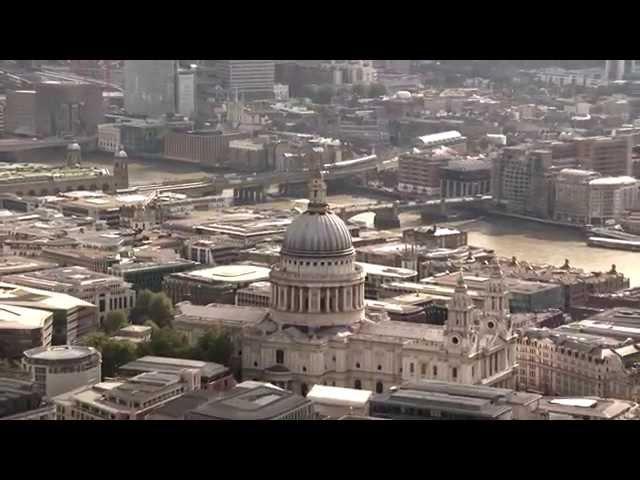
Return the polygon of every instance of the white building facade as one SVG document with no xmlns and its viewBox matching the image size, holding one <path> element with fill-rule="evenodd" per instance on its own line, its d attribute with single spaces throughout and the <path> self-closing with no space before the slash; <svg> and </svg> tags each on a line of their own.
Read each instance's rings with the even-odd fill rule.
<svg viewBox="0 0 640 480">
<path fill-rule="evenodd" d="M 64 345 L 65 346 L 40 347 L 25 351 L 23 362 L 25 369 L 31 373 L 32 379 L 43 394 L 50 398 L 73 390 L 82 387 L 93 385 L 101 381 L 101 353 L 92 347 Z"/>
<path fill-rule="evenodd" d="M 102 151 L 114 153 L 118 151 L 121 145 L 121 130 L 119 125 L 111 123 L 98 125 L 98 149 Z"/>
</svg>

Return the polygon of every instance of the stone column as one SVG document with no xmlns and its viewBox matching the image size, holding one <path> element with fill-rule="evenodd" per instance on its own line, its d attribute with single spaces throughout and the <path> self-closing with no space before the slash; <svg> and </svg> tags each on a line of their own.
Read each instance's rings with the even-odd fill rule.
<svg viewBox="0 0 640 480">
<path fill-rule="evenodd" d="M 326 313 L 330 312 L 330 289 L 327 287 L 325 287 L 325 297 L 324 306 L 322 310 L 322 311 Z"/>
<path fill-rule="evenodd" d="M 305 310 L 304 299 L 304 287 L 300 287 L 302 288 L 299 288 L 299 307 L 298 311 L 300 312 L 304 312 L 308 310 Z"/>
<path fill-rule="evenodd" d="M 291 288 L 287 286 L 283 288 L 284 292 L 284 309 L 288 311 L 289 309 L 289 288 Z"/>
</svg>

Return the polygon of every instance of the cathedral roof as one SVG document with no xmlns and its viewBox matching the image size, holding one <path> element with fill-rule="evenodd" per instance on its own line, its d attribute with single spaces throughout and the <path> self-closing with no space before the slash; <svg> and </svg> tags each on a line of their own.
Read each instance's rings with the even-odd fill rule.
<svg viewBox="0 0 640 480">
<path fill-rule="evenodd" d="M 393 338 L 393 337 L 405 340 L 426 340 L 436 342 L 443 342 L 443 327 L 439 325 L 425 324 L 388 320 L 374 323 L 365 323 L 356 335 L 370 335 Z"/>
<path fill-rule="evenodd" d="M 340 256 L 354 253 L 351 235 L 344 221 L 330 210 L 326 200 L 326 187 L 321 170 L 318 165 L 309 185 L 310 200 L 307 210 L 296 218 L 286 230 L 281 254 L 296 256 L 324 257 L 329 256 Z"/>
<path fill-rule="evenodd" d="M 352 238 L 348 228 L 341 218 L 332 212 L 320 213 L 314 213 L 307 211 L 296 218 L 287 229 L 285 236 L 281 253 L 296 256 L 328 256 L 349 254 L 353 252 Z"/>
</svg>

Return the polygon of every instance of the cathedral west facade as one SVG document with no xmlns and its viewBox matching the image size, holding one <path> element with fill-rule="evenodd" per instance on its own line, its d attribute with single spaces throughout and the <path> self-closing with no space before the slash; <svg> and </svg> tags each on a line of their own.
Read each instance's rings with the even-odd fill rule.
<svg viewBox="0 0 640 480">
<path fill-rule="evenodd" d="M 448 310 L 448 318 L 444 325 L 417 324 L 365 316 L 364 284 L 365 274 L 355 261 L 355 252 L 350 234 L 344 222 L 331 211 L 326 201 L 326 186 L 319 170 L 310 184 L 310 202 L 307 211 L 297 217 L 286 232 L 279 263 L 273 266 L 270 278 L 272 287 L 270 313 L 265 320 L 242 333 L 242 378 L 268 381 L 282 387 L 304 394 L 315 384 L 367 389 L 380 392 L 409 380 L 428 379 L 511 388 L 515 385 L 516 337 L 511 328 L 508 307 L 508 295 L 499 266 L 495 264 L 482 311 L 477 308 L 468 294 L 462 272 Z"/>
</svg>

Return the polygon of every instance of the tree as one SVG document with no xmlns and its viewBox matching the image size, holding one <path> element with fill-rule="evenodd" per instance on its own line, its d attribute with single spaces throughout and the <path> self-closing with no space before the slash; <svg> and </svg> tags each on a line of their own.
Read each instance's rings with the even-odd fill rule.
<svg viewBox="0 0 640 480">
<path fill-rule="evenodd" d="M 387 93 L 387 89 L 386 88 L 383 84 L 378 83 L 374 83 L 369 86 L 369 97 L 378 97 L 386 94 Z"/>
<path fill-rule="evenodd" d="M 127 320 L 125 314 L 121 311 L 112 311 L 107 314 L 106 318 L 103 323 L 103 328 L 106 333 L 109 334 L 115 333 L 117 331 L 121 328 L 127 325 Z"/>
<path fill-rule="evenodd" d="M 210 329 L 199 338 L 196 346 L 193 351 L 193 358 L 204 361 L 214 362 L 225 365 L 229 365 L 234 348 L 232 340 L 226 331 L 215 330 Z"/>
<path fill-rule="evenodd" d="M 155 293 L 148 290 L 143 290 L 138 295 L 135 307 L 131 311 L 130 318 L 133 323 L 142 324 L 149 320 L 153 321 L 160 327 L 169 326 L 173 320 L 174 312 L 172 303 L 168 296 L 163 292 Z"/>
<path fill-rule="evenodd" d="M 138 293 L 136 300 L 135 308 L 131 309 L 129 317 L 132 323 L 138 324 L 142 324 L 146 320 L 148 312 L 149 305 L 151 301 L 155 294 L 149 290 L 143 290 Z"/>
<path fill-rule="evenodd" d="M 139 357 L 137 347 L 132 343 L 125 340 L 113 340 L 103 333 L 98 333 L 85 337 L 83 344 L 94 347 L 102 353 L 102 373 L 103 377 L 112 377 L 116 375 L 119 367 L 134 360 Z"/>
<path fill-rule="evenodd" d="M 160 292 L 153 295 L 148 307 L 148 318 L 154 321 L 158 326 L 163 327 L 170 326 L 174 317 L 174 309 L 171 300 L 164 292 Z"/>
<path fill-rule="evenodd" d="M 303 87 L 302 92 L 304 97 L 309 98 L 310 98 L 313 102 L 316 97 L 318 93 L 318 86 L 314 84 L 308 84 Z"/>
<path fill-rule="evenodd" d="M 324 85 L 319 87 L 317 91 L 316 95 L 313 102 L 320 104 L 327 104 L 331 103 L 332 99 L 335 94 L 335 88 L 331 85 Z"/>
<path fill-rule="evenodd" d="M 366 96 L 366 92 L 367 90 L 365 85 L 360 83 L 358 83 L 353 85 L 352 89 L 352 93 L 356 96 L 358 97 L 362 97 Z"/>
<path fill-rule="evenodd" d="M 171 328 L 166 327 L 159 329 L 152 333 L 151 341 L 146 344 L 140 344 L 138 350 L 138 354 L 185 358 L 192 358 L 192 351 L 185 335 Z"/>
</svg>

